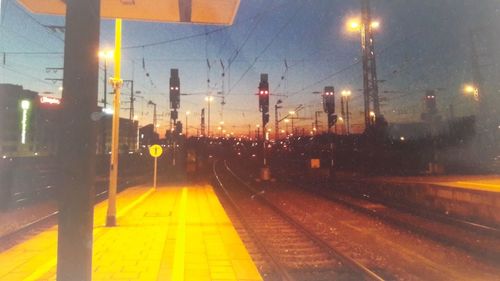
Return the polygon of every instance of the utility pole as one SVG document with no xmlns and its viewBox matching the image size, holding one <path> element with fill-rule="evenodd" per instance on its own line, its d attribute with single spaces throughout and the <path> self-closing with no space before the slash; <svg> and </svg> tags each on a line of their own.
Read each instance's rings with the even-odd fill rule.
<svg viewBox="0 0 500 281">
<path fill-rule="evenodd" d="M 200 123 L 200 127 L 201 133 L 203 136 L 207 136 L 205 134 L 205 110 L 203 107 L 201 110 Z"/>
<path fill-rule="evenodd" d="M 156 134 L 157 126 L 157 104 L 150 100 L 148 103 L 148 105 L 152 105 L 153 107 L 153 123 L 154 131 Z"/>
<path fill-rule="evenodd" d="M 322 111 L 315 111 L 315 118 L 314 127 L 317 133 L 318 131 L 319 133 L 319 125 L 318 118 L 320 113 L 321 115 Z"/>
<path fill-rule="evenodd" d="M 275 140 L 278 140 L 279 138 L 279 122 L 278 109 L 281 109 L 282 107 L 283 106 L 278 105 L 282 103 L 282 101 L 280 98 L 275 105 Z"/>
<path fill-rule="evenodd" d="M 134 95 L 134 81 L 132 80 L 123 80 L 124 83 L 129 83 L 130 85 L 131 90 L 130 97 L 130 103 L 129 116 L 129 120 L 133 120 L 134 116 L 134 104 L 135 100 Z"/>
<path fill-rule="evenodd" d="M 114 51 L 109 50 L 107 51 L 99 51 L 98 56 L 104 60 L 104 68 L 103 89 L 103 109 L 107 109 L 107 86 L 108 82 L 107 73 L 107 60 L 109 59 L 113 59 L 114 53 Z M 105 117 L 102 123 L 102 130 L 101 134 L 102 138 L 102 154 L 106 156 L 106 147 L 107 139 L 106 135 L 107 131 L 107 121 Z"/>
<path fill-rule="evenodd" d="M 268 139 L 268 133 L 266 130 L 266 126 L 269 121 L 269 98 L 270 94 L 269 91 L 268 74 L 261 74 L 260 82 L 258 87 L 259 91 L 258 93 L 259 101 L 259 110 L 262 114 L 262 131 L 263 139 L 262 143 L 263 155 L 263 166 L 261 169 L 261 180 L 265 181 L 270 180 L 270 170 L 267 162 L 266 147 L 266 143 Z"/>
<path fill-rule="evenodd" d="M 190 111 L 186 111 L 185 115 L 186 119 L 185 126 L 186 126 L 185 133 L 185 137 L 187 140 L 188 136 L 188 116 L 190 115 Z"/>
<path fill-rule="evenodd" d="M 377 78 L 376 65 L 373 29 L 377 26 L 372 23 L 371 13 L 370 0 L 361 0 L 362 2 L 361 36 L 363 69 L 363 87 L 365 114 L 365 128 L 369 128 L 372 125 L 370 113 L 370 99 L 373 103 L 373 111 L 375 115 L 375 118 L 380 118 L 380 109 L 378 89 L 378 82 Z"/>
</svg>

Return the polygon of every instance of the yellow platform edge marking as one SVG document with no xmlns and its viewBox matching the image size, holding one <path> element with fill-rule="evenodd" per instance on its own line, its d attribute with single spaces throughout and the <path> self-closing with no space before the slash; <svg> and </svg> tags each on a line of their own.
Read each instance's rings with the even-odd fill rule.
<svg viewBox="0 0 500 281">
<path fill-rule="evenodd" d="M 46 274 L 53 268 L 57 265 L 57 256 L 48 261 L 48 262 L 39 267 L 31 274 L 27 277 L 22 280 L 24 281 L 32 281 L 39 280 L 42 276 Z M 155 190 L 151 188 L 146 192 L 118 213 L 117 217 L 121 217 L 126 214 L 126 213 L 146 199 L 146 198 Z M 100 228 L 93 231 L 94 236 L 100 233 L 104 228 Z"/>
<path fill-rule="evenodd" d="M 471 185 L 479 186 L 484 187 L 489 187 L 493 188 L 500 189 L 500 185 L 496 184 L 490 184 L 474 182 L 471 182 L 457 181 L 458 184 Z"/>
<path fill-rule="evenodd" d="M 175 250 L 173 264 L 172 276 L 171 281 L 184 281 L 185 261 L 185 253 L 186 231 L 186 214 L 187 196 L 188 188 L 182 188 L 181 200 L 179 206 L 179 213 L 177 231 L 176 235 Z"/>
</svg>

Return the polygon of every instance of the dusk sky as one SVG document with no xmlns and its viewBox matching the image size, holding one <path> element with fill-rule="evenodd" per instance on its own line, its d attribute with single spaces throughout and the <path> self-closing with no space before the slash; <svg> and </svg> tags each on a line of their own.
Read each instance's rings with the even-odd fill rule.
<svg viewBox="0 0 500 281">
<path fill-rule="evenodd" d="M 306 107 L 298 116 L 312 119 L 315 111 L 321 110 L 321 97 L 312 93 L 330 85 L 335 86 L 338 96 L 343 88 L 354 92 L 350 106 L 353 125 L 362 124 L 362 82 L 360 41 L 359 34 L 346 32 L 346 19 L 360 14 L 360 1 L 322 0 L 299 1 L 277 0 L 242 0 L 233 26 L 228 27 L 125 21 L 123 27 L 123 78 L 135 80 L 135 90 L 141 91 L 136 107 L 136 112 L 142 125 L 152 122 L 152 109 L 146 105 L 149 99 L 159 104 L 159 112 L 165 114 L 161 122 L 163 131 L 168 126 L 168 81 L 171 68 L 179 68 L 182 93 L 190 94 L 181 97 L 181 116 L 184 121 L 184 111 L 191 111 L 190 126 L 198 126 L 200 109 L 207 106 L 203 96 L 208 92 L 225 92 L 226 102 L 222 118 L 220 100 L 216 98 L 212 107 L 212 130 L 223 119 L 228 130 L 247 132 L 249 123 L 253 126 L 261 122 L 256 94 L 260 73 L 268 73 L 271 93 L 284 96 L 270 96 L 272 109 L 278 98 L 283 100 L 282 115 L 302 103 Z M 382 111 L 390 123 L 419 121 L 424 91 L 437 88 L 438 107 L 443 117 L 447 117 L 449 104 L 454 105 L 456 115 L 471 115 L 474 110 L 474 100 L 461 92 L 463 84 L 472 81 L 471 48 L 471 30 L 475 35 L 482 75 L 486 78 L 486 88 L 493 108 L 498 105 L 500 42 L 500 0 L 414 0 L 396 1 L 372 0 L 373 18 L 382 22 L 375 38 L 379 79 L 386 80 L 379 85 L 383 103 Z M 63 59 L 64 34 L 49 30 L 48 25 L 64 25 L 64 17 L 32 15 L 13 0 L 2 0 L 0 39 L 0 52 L 5 54 L 5 62 L 1 62 L 0 83 L 21 84 L 24 88 L 40 92 L 57 92 L 60 84 L 49 82 L 44 78 L 61 78 L 63 73 L 46 72 L 46 67 L 62 67 Z M 114 47 L 114 21 L 103 19 L 101 27 L 101 45 L 103 49 Z M 310 129 L 312 120 L 305 120 L 297 123 Z M 127 100 L 130 89 L 123 88 L 123 101 Z M 102 99 L 102 70 L 100 72 L 99 94 Z M 223 83 L 221 59 L 227 69 Z M 122 110 L 122 116 L 128 116 L 127 110 Z M 229 59 L 232 63 L 229 72 Z"/>
</svg>

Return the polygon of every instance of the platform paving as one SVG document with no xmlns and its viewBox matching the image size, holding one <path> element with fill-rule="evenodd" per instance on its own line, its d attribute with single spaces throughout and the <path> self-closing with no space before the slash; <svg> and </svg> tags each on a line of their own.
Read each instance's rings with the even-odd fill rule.
<svg viewBox="0 0 500 281">
<path fill-rule="evenodd" d="M 500 193 L 500 176 L 494 175 L 451 175 L 449 176 L 436 176 L 414 177 L 375 177 L 370 179 L 371 181 L 395 183 L 422 184 L 430 184 L 455 188 Z"/>
<path fill-rule="evenodd" d="M 104 227 L 106 202 L 99 203 L 95 208 L 93 264 L 93 280 L 209 280 L 262 280 L 261 276 L 232 224 L 211 187 L 206 185 L 196 186 L 162 187 L 155 190 L 146 186 L 130 188 L 119 194 L 117 200 L 117 227 Z M 0 280 L 56 280 L 57 253 L 57 225 L 22 242 L 15 246 L 0 253 Z"/>
</svg>

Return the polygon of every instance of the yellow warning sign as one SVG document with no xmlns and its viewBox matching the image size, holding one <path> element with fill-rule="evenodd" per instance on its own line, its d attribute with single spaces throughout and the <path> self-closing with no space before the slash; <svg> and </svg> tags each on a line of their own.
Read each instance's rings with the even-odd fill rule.
<svg viewBox="0 0 500 281">
<path fill-rule="evenodd" d="M 162 155 L 163 151 L 162 147 L 159 145 L 156 144 L 149 147 L 149 151 L 151 156 L 156 158 Z"/>
</svg>

